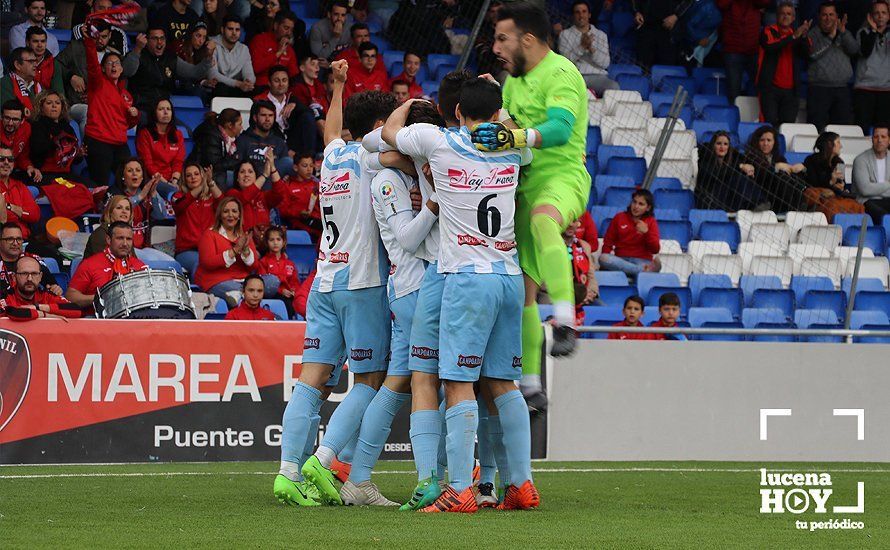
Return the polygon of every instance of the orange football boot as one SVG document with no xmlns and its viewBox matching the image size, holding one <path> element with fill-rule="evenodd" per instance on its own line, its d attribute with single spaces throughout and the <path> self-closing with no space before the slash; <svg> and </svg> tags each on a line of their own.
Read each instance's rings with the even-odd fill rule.
<svg viewBox="0 0 890 550">
<path fill-rule="evenodd" d="M 540 501 L 540 497 L 537 490 L 530 480 L 526 480 L 519 488 L 514 485 L 509 485 L 506 491 L 504 499 L 498 509 L 503 510 L 526 510 L 539 507 Z"/>
<path fill-rule="evenodd" d="M 449 512 L 462 513 L 475 513 L 478 509 L 474 492 L 472 487 L 465 488 L 459 495 L 454 488 L 448 485 L 439 497 L 430 505 L 420 510 L 420 512 L 429 513 Z"/>
<path fill-rule="evenodd" d="M 351 464 L 342 462 L 335 457 L 329 469 L 333 472 L 335 476 L 340 482 L 345 484 L 349 477 L 351 469 Z"/>
</svg>

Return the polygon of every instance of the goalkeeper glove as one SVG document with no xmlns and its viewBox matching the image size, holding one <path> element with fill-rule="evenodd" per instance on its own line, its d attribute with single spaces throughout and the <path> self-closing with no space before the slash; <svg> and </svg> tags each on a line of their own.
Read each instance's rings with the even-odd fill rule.
<svg viewBox="0 0 890 550">
<path fill-rule="evenodd" d="M 480 124 L 473 128 L 471 135 L 471 139 L 475 144 L 477 149 L 483 151 L 500 151 L 515 148 L 522 148 L 527 146 L 527 130 L 523 129 L 509 129 L 503 123 L 497 122 L 488 122 Z"/>
</svg>

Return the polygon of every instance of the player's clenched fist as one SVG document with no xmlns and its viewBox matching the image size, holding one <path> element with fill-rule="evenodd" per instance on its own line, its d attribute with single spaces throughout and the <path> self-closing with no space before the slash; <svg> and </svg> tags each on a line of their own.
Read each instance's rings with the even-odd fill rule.
<svg viewBox="0 0 890 550">
<path fill-rule="evenodd" d="M 347 78 L 348 64 L 346 60 L 339 60 L 331 63 L 331 70 L 332 70 L 335 82 L 345 83 Z"/>
<path fill-rule="evenodd" d="M 497 122 L 488 122 L 477 125 L 472 131 L 471 136 L 472 141 L 476 144 L 476 148 L 483 151 L 499 151 L 514 148 L 521 148 L 527 146 L 526 130 L 522 129 L 509 129 L 503 123 Z"/>
</svg>

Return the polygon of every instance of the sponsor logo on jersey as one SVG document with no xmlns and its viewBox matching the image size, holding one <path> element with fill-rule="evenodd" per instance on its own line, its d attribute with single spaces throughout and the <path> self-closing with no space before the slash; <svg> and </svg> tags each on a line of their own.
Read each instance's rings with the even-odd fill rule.
<svg viewBox="0 0 890 550">
<path fill-rule="evenodd" d="M 346 172 L 332 180 L 320 182 L 319 190 L 320 194 L 327 197 L 348 194 L 350 191 L 349 187 L 350 181 L 350 174 Z"/>
<path fill-rule="evenodd" d="M 412 346 L 411 351 L 411 356 L 416 357 L 422 359 L 438 359 L 439 355 L 439 350 L 427 347 L 419 346 Z"/>
<path fill-rule="evenodd" d="M 505 168 L 493 168 L 485 175 L 479 175 L 475 170 L 468 172 L 463 169 L 448 168 L 449 185 L 454 188 L 474 190 L 483 189 L 495 189 L 513 187 L 516 183 L 518 175 L 518 171 L 515 165 L 510 165 Z"/>
<path fill-rule="evenodd" d="M 354 361 L 360 361 L 373 358 L 372 357 L 373 350 L 371 349 L 354 348 L 350 350 L 350 359 Z"/>
<path fill-rule="evenodd" d="M 319 349 L 320 345 L 320 338 L 310 338 L 306 337 L 308 338 L 304 338 L 304 349 Z"/>
<path fill-rule="evenodd" d="M 520 355 L 520 357 L 514 356 L 512 362 L 512 366 L 515 368 L 521 368 L 522 364 L 522 359 Z"/>
<path fill-rule="evenodd" d="M 482 363 L 482 357 L 475 355 L 459 355 L 457 365 L 462 367 L 475 368 L 480 367 Z"/>
<path fill-rule="evenodd" d="M 330 255 L 330 263 L 349 263 L 349 252 L 332 252 Z"/>
<path fill-rule="evenodd" d="M 487 242 L 474 236 L 466 234 L 457 234 L 457 241 L 458 245 L 481 246 L 488 246 Z"/>
<path fill-rule="evenodd" d="M 387 197 L 391 196 L 394 192 L 394 189 L 392 185 L 388 182 L 384 182 L 381 186 L 380 190 L 383 197 Z"/>
<path fill-rule="evenodd" d="M 515 241 L 495 241 L 495 249 L 501 251 L 508 251 L 513 250 L 517 246 Z"/>
</svg>

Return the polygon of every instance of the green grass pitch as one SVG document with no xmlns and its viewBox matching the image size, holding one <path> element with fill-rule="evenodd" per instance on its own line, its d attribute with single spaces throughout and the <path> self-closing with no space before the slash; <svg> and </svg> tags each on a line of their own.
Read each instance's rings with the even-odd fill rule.
<svg viewBox="0 0 890 550">
<path fill-rule="evenodd" d="M 270 493 L 277 464 L 267 462 L 233 463 L 35 466 L 0 466 L 0 548 L 180 548 L 203 547 L 228 548 L 474 548 L 816 548 L 890 548 L 890 464 L 767 464 L 703 462 L 595 463 L 535 462 L 535 477 L 542 496 L 542 509 L 529 512 L 502 512 L 485 510 L 473 515 L 441 514 L 429 515 L 386 509 L 327 507 L 300 509 L 279 505 Z M 760 467 L 831 472 L 837 505 L 855 505 L 856 481 L 865 482 L 865 514 L 760 514 Z M 408 498 L 415 481 L 411 462 L 383 462 L 374 478 L 385 495 L 400 502 Z M 795 521 L 822 521 L 827 516 L 863 521 L 864 530 L 803 531 L 795 528 Z"/>
</svg>

